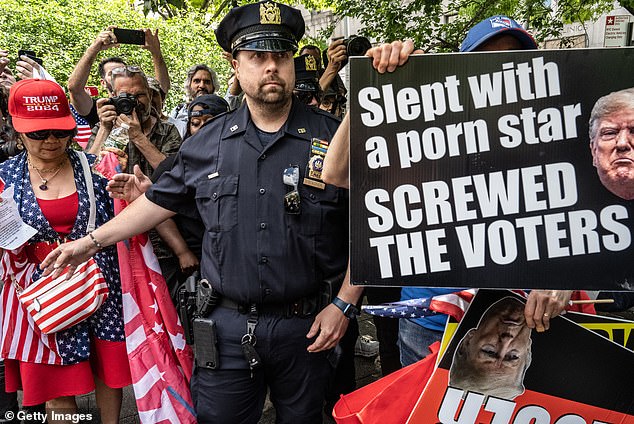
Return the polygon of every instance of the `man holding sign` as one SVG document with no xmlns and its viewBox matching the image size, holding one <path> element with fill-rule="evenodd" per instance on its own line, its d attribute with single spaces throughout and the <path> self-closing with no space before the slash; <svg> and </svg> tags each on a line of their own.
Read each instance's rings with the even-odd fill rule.
<svg viewBox="0 0 634 424">
<path fill-rule="evenodd" d="M 461 47 L 461 52 L 513 50 L 523 50 L 536 49 L 537 45 L 531 35 L 515 21 L 505 16 L 494 16 L 484 20 L 476 25 L 470 30 Z M 399 345 L 401 353 L 401 361 L 404 366 L 414 363 L 427 355 L 427 346 L 441 339 L 447 317 L 442 315 L 413 319 L 399 319 Z M 550 319 L 560 314 L 568 304 L 572 292 L 559 290 L 533 290 L 530 294 L 524 310 L 526 325 L 543 332 L 549 328 Z M 332 142 L 324 163 L 323 177 L 326 182 L 345 187 L 349 186 L 348 159 L 350 155 L 350 116 L 347 114 Z M 379 73 L 392 72 L 406 63 L 411 53 L 424 53 L 419 50 L 415 51 L 412 41 L 397 41 L 370 49 L 366 55 L 373 59 L 373 66 Z M 461 290 L 440 288 L 404 287 L 402 291 L 401 300 L 432 297 Z"/>
</svg>

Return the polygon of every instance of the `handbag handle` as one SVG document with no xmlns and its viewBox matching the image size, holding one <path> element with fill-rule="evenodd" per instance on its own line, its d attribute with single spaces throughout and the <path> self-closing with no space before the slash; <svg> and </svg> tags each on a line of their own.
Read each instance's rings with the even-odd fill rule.
<svg viewBox="0 0 634 424">
<path fill-rule="evenodd" d="M 78 152 L 78 154 L 83 170 L 89 198 L 90 206 L 89 221 L 87 227 L 87 231 L 88 233 L 92 232 L 95 228 L 96 212 L 96 206 L 94 190 L 92 174 L 87 158 L 86 154 L 83 152 Z"/>
</svg>

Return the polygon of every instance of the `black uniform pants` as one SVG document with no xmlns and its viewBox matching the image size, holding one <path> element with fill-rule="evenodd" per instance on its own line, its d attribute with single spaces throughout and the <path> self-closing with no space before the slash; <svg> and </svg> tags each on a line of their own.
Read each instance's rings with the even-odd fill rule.
<svg viewBox="0 0 634 424">
<path fill-rule="evenodd" d="M 219 353 L 219 369 L 213 370 L 196 367 L 192 380 L 192 393 L 199 423 L 257 423 L 261 416 L 268 386 L 270 393 L 270 398 L 276 410 L 276 423 L 321 423 L 325 392 L 332 370 L 327 356 L 328 352 L 310 353 L 305 349 L 313 342 L 306 337 L 315 316 L 304 318 L 286 318 L 269 314 L 260 314 L 255 333 L 257 338 L 256 349 L 263 364 L 252 376 L 241 349 L 241 338 L 246 332 L 246 316 L 233 309 L 217 307 L 209 317 L 216 321 Z"/>
</svg>

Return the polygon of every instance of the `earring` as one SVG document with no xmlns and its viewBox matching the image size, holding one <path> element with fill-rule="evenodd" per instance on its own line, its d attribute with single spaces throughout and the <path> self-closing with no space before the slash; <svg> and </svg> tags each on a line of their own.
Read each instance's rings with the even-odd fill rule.
<svg viewBox="0 0 634 424">
<path fill-rule="evenodd" d="M 22 150 L 24 149 L 24 145 L 21 138 L 19 136 L 16 142 L 16 146 L 18 150 Z"/>
</svg>

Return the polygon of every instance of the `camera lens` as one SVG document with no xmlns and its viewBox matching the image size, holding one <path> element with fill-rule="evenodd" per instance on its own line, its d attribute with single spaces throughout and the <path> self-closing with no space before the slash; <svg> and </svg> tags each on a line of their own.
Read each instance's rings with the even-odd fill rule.
<svg viewBox="0 0 634 424">
<path fill-rule="evenodd" d="M 118 107 L 118 113 L 129 115 L 131 114 L 135 106 L 134 102 L 128 99 L 123 99 L 119 102 Z"/>
<path fill-rule="evenodd" d="M 110 103 L 114 105 L 116 110 L 116 113 L 119 114 L 131 115 L 138 103 L 136 96 L 131 94 L 125 93 L 121 93 L 119 96 L 115 96 L 110 99 Z"/>
<path fill-rule="evenodd" d="M 347 45 L 347 54 L 350 58 L 350 56 L 362 56 L 372 47 L 370 42 L 366 37 L 358 36 L 349 38 Z"/>
</svg>

